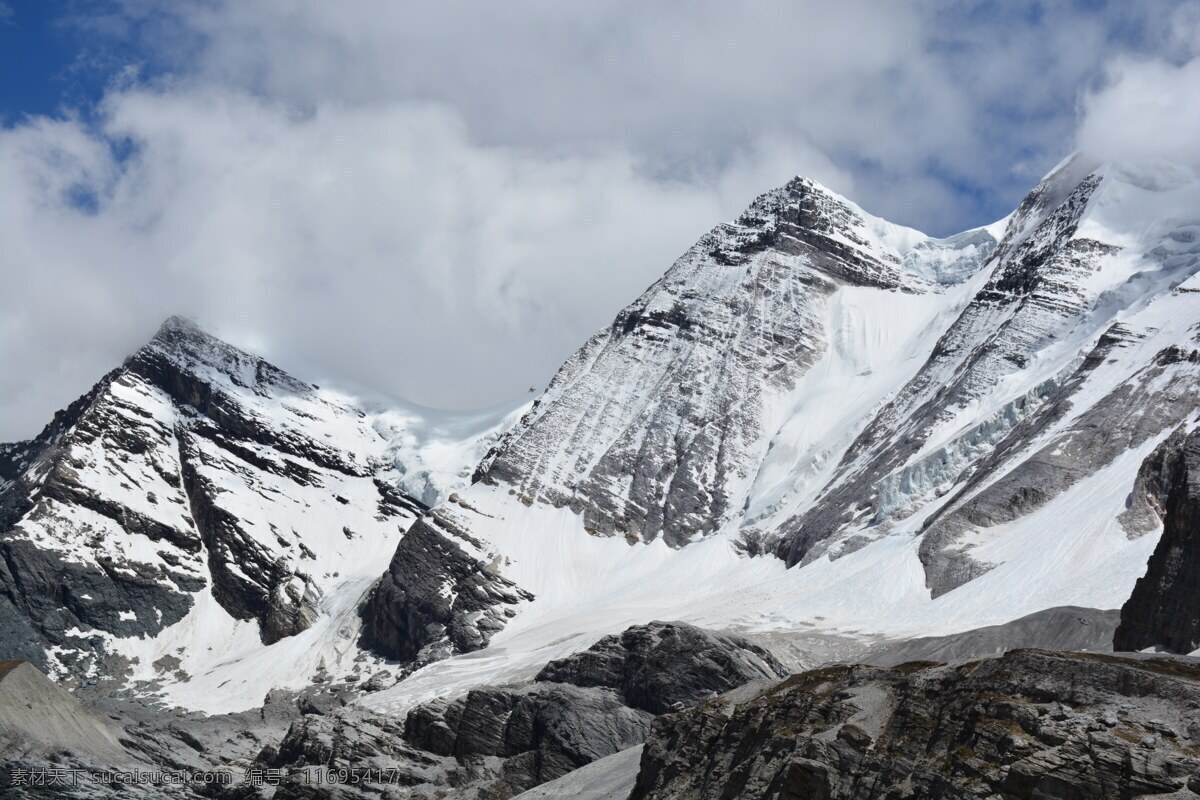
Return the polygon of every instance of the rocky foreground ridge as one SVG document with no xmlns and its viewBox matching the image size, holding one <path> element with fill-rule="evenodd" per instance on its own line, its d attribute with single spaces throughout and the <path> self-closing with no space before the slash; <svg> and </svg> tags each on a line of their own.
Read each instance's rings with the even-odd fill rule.
<svg viewBox="0 0 1200 800">
<path fill-rule="evenodd" d="M 414 797 L 418 797 L 505 798 L 566 774 L 593 761 L 644 742 L 654 716 L 686 708 L 751 681 L 769 684 L 787 672 L 767 651 L 745 640 L 679 623 L 656 622 L 605 638 L 578 654 L 546 664 L 532 682 L 515 686 L 474 688 L 460 697 L 418 705 L 400 719 L 352 706 L 327 714 L 309 714 L 293 723 L 278 746 L 264 750 L 258 762 L 288 773 L 275 798 L 318 798 L 308 781 L 318 770 L 399 769 L 398 783 Z"/>
<path fill-rule="evenodd" d="M 583 652 L 547 663 L 531 681 L 507 686 L 479 686 L 458 697 L 421 704 L 400 715 L 381 714 L 355 703 L 356 688 L 346 684 L 317 687 L 299 694 L 273 693 L 259 710 L 224 716 L 183 715 L 127 704 L 103 703 L 107 716 L 88 709 L 23 662 L 21 668 L 50 700 L 42 712 L 54 719 L 75 720 L 60 740 L 30 724 L 11 725 L 30 692 L 0 674 L 0 746 L 6 761 L 0 784 L 4 797 L 117 797 L 129 790 L 116 784 L 48 794 L 43 787 L 13 784 L 12 769 L 47 770 L 58 764 L 81 769 L 121 768 L 235 773 L 236 780 L 229 786 L 172 786 L 169 796 L 238 798 L 406 797 L 427 800 L 448 797 L 496 800 L 507 798 L 644 741 L 656 716 L 684 709 L 746 684 L 769 685 L 788 673 L 769 652 L 744 639 L 680 623 L 654 622 L 600 640 Z M 273 775 L 270 784 L 255 786 L 250 775 Z M 84 737 L 88 724 L 105 735 Z M 154 793 L 153 787 L 136 787 L 138 794 Z M 360 780 L 337 776 L 368 775 Z"/>
<path fill-rule="evenodd" d="M 1016 649 L 994 658 L 952 663 L 912 661 L 889 667 L 839 663 L 779 679 L 786 671 L 768 652 L 748 641 L 678 623 L 656 622 L 607 637 L 578 654 L 547 663 L 532 681 L 506 686 L 479 686 L 459 696 L 421 704 L 400 715 L 378 713 L 354 702 L 354 686 L 331 686 L 289 697 L 277 693 L 261 710 L 223 717 L 181 717 L 108 705 L 107 720 L 26 668 L 54 697 L 54 718 L 110 729 L 107 741 L 64 741 L 56 746 L 21 732 L 22 750 L 10 754 L 0 785 L 13 798 L 155 796 L 154 789 L 105 786 L 55 793 L 11 783 L 12 768 L 51 769 L 56 764 L 78 768 L 231 769 L 238 774 L 232 786 L 173 788 L 161 796 L 231 800 L 345 798 L 501 800 L 518 796 L 565 799 L 584 789 L 574 773 L 603 780 L 605 800 L 914 800 L 918 798 L 1099 799 L 1200 797 L 1200 658 Z M 6 695 L 0 682 L 0 721 L 13 719 Z M 273 776 L 268 786 L 249 783 L 251 773 Z"/>
<path fill-rule="evenodd" d="M 904 798 L 1072 798 L 1096 800 L 1158 796 L 1200 797 L 1200 661 L 1156 657 L 1136 658 L 1026 650 L 988 660 L 951 665 L 917 662 L 886 669 L 856 665 L 836 666 L 799 674 L 734 707 L 718 700 L 654 721 L 630 800 L 809 800 L 900 800 Z"/>
</svg>

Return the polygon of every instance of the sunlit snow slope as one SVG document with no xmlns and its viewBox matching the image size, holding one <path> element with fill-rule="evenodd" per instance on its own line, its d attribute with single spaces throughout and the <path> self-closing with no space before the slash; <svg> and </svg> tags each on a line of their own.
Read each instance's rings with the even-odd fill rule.
<svg viewBox="0 0 1200 800">
<path fill-rule="evenodd" d="M 808 626 L 830 632 L 903 636 L 949 632 L 1005 621 L 1058 604 L 1116 608 L 1126 600 L 1161 532 L 1161 519 L 1136 478 L 1143 461 L 1174 429 L 1193 426 L 1200 403 L 1200 277 L 1200 179 L 1175 165 L 1099 165 L 1077 156 L 1062 163 L 1003 221 L 941 241 L 886 223 L 811 181 L 799 179 L 761 197 L 734 223 L 718 226 L 564 365 L 532 410 L 486 455 L 474 486 L 416 523 L 407 536 L 461 564 L 426 586 L 405 568 L 412 554 L 403 541 L 366 612 L 367 628 L 420 663 L 449 653 L 485 649 L 429 665 L 374 702 L 391 709 L 448 688 L 510 677 L 628 624 L 658 617 L 767 631 Z M 469 609 L 455 599 L 469 586 Z"/>
<path fill-rule="evenodd" d="M 262 360 L 217 340 L 183 319 L 172 318 L 152 341 L 65 411 L 36 440 L 3 447 L 0 492 L 0 631 L 9 655 L 23 655 L 53 674 L 121 678 L 175 686 L 180 699 L 252 707 L 275 685 L 305 686 L 322 665 L 333 675 L 358 672 L 357 604 L 386 564 L 405 529 L 425 508 L 409 491 L 435 502 L 465 481 L 506 414 L 422 417 L 406 408 L 363 410 L 354 398 L 296 380 Z"/>
</svg>

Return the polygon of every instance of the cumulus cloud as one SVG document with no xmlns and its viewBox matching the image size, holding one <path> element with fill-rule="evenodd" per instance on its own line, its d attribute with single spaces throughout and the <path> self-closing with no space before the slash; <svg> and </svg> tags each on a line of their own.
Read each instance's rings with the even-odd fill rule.
<svg viewBox="0 0 1200 800">
<path fill-rule="evenodd" d="M 1200 59 L 1195 58 L 1180 65 L 1161 61 L 1121 59 L 1109 68 L 1104 85 L 1084 98 L 1078 140 L 1079 148 L 1103 161 L 1127 161 L 1166 160 L 1190 165 L 1200 171 Z"/>
<path fill-rule="evenodd" d="M 337 377 L 437 406 L 479 408 L 522 393 L 527 386 L 544 384 L 555 365 L 658 276 L 710 223 L 731 215 L 781 174 L 799 170 L 844 185 L 849 180 L 819 154 L 776 146 L 748 153 L 707 184 L 654 179 L 639 173 L 626 151 L 600 149 L 561 155 L 472 142 L 459 115 L 442 105 L 398 104 L 322 108 L 305 116 L 248 94 L 197 88 L 171 91 L 132 90 L 109 95 L 98 131 L 75 121 L 38 120 L 0 135 L 0 230 L 8 291 L 0 305 L 0 362 L 6 367 L 0 400 L 7 423 L 37 425 L 148 337 L 162 317 L 173 311 L 191 314 L 223 333 L 317 379 L 328 366 Z"/>
<path fill-rule="evenodd" d="M 472 4 L 364 3 L 109 0 L 73 20 L 95 50 L 114 37 L 143 60 L 122 66 L 100 106 L 55 119 L 33 118 L 0 129 L 0 441 L 28 435 L 146 339 L 169 313 L 186 313 L 308 378 L 351 381 L 428 405 L 465 408 L 490 405 L 544 384 L 562 359 L 656 278 L 703 232 L 794 174 L 809 174 L 884 216 L 942 234 L 998 217 L 1071 146 L 1078 92 L 1117 53 L 1144 55 L 1115 63 L 1108 86 L 1088 100 L 1086 120 L 1101 120 L 1106 103 L 1138 69 L 1184 70 L 1144 60 L 1145 53 L 1180 47 L 1167 0 L 1089 10 L 1017 0 L 986 16 L 979 5 L 936 0 L 919 4 L 702 1 L 683 16 L 668 6 L 631 0 L 583 6 L 541 0 Z"/>
<path fill-rule="evenodd" d="M 669 5 L 627 0 L 581 6 L 546 0 L 515 0 L 507 3 L 325 2 L 321 0 L 204 0 L 165 4 L 141 0 L 120 0 L 127 36 L 143 35 L 143 47 L 183 79 L 243 91 L 301 109 L 434 100 L 457 109 L 475 142 L 547 150 L 617 147 L 628 152 L 642 171 L 674 179 L 711 178 L 767 137 L 820 151 L 855 175 L 859 198 L 873 210 L 904 223 L 946 234 L 980 221 L 979 215 L 1000 214 L 1069 147 L 1076 96 L 1110 55 L 1124 51 L 1157 51 L 1172 34 L 1172 0 L 1080 4 L 1017 0 L 994 5 L 937 0 L 915 3 L 803 0 L 698 1 L 684 14 Z"/>
</svg>

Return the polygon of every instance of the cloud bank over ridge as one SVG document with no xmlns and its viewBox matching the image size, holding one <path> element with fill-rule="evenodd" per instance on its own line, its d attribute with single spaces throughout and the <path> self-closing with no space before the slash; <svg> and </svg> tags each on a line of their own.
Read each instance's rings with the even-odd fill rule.
<svg viewBox="0 0 1200 800">
<path fill-rule="evenodd" d="M 460 408 L 490 405 L 544 383 L 562 358 L 653 280 L 701 233 L 795 173 L 810 175 L 884 216 L 940 234 L 989 221 L 1007 210 L 1031 182 L 1075 145 L 1114 157 L 1187 158 L 1196 125 L 1197 63 L 1181 30 L 1196 19 L 1194 3 L 1113 4 L 1098 10 L 1068 4 L 1012 3 L 986 12 L 977 4 L 704 3 L 684 17 L 661 5 L 627 2 L 570 8 L 551 2 L 440 5 L 295 2 L 187 2 L 169 5 L 122 0 L 68 21 L 95 41 L 133 42 L 142 59 L 114 69 L 107 93 L 93 107 L 65 109 L 56 117 L 10 118 L 0 134 L 0 349 L 0 440 L 24 437 L 138 344 L 170 313 L 184 312 L 314 378 L 356 382 L 425 404 Z"/>
</svg>

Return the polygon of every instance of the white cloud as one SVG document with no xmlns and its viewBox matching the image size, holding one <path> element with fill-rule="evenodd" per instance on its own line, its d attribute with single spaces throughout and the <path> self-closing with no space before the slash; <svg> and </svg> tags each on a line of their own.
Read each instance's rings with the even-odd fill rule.
<svg viewBox="0 0 1200 800">
<path fill-rule="evenodd" d="M 1104 86 L 1084 97 L 1078 140 L 1079 148 L 1103 161 L 1137 161 L 1159 159 L 1188 164 L 1200 171 L 1200 57 L 1181 64 L 1124 58 L 1110 66 Z"/>
<path fill-rule="evenodd" d="M 1060 159 L 1072 131 L 1077 90 L 1119 46 L 1111 41 L 1116 34 L 1148 27 L 1171 0 L 1114 5 L 1099 12 L 1028 0 L 1014 0 L 993 8 L 947 0 L 911 3 L 805 0 L 698 1 L 684 14 L 667 5 L 630 0 L 581 5 L 545 0 L 515 0 L 505 3 L 325 2 L 321 0 L 216 0 L 170 4 L 123 0 L 129 15 L 153 22 L 147 42 L 186 80 L 247 92 L 309 110 L 328 104 L 349 107 L 433 100 L 458 110 L 475 142 L 543 150 L 617 148 L 628 152 L 641 170 L 677 178 L 715 172 L 764 140 L 796 142 L 825 154 L 856 175 L 865 205 L 897 221 L 947 232 L 978 222 L 978 204 L 963 202 L 959 187 L 981 187 L 1014 203 L 1029 182 Z M 1017 154 L 1037 174 L 1009 173 Z M 1156 29 L 1144 35 L 1157 42 L 1170 34 Z M 1007 211 L 994 202 L 986 211 Z"/>
<path fill-rule="evenodd" d="M 301 360 L 335 367 L 338 376 L 431 405 L 477 407 L 518 395 L 530 384 L 543 384 L 556 365 L 652 281 L 712 223 L 731 216 L 781 175 L 800 171 L 848 186 L 849 180 L 818 154 L 775 146 L 742 156 L 709 182 L 662 181 L 640 174 L 627 153 L 617 150 L 555 155 L 524 149 L 476 144 L 455 112 L 438 105 L 323 106 L 312 115 L 296 116 L 281 106 L 228 90 L 194 89 L 163 92 L 133 90 L 110 95 L 101 131 L 95 133 L 76 122 L 45 121 L 0 133 L 0 230 L 8 290 L 0 301 L 0 360 L 9 376 L 35 376 L 0 383 L 5 421 L 26 435 L 144 340 L 167 313 L 191 313 L 238 340 L 264 347 L 286 365 Z M 46 353 L 69 354 L 69 382 L 49 367 Z M 112 153 L 125 139 L 134 143 L 135 155 L 120 163 Z"/>
<path fill-rule="evenodd" d="M 0 133 L 0 439 L 27 436 L 139 344 L 171 313 L 189 313 L 317 380 L 326 372 L 430 405 L 478 408 L 544 383 L 560 361 L 650 283 L 705 230 L 796 173 L 811 175 L 883 215 L 945 233 L 1002 213 L 1072 142 L 1077 92 L 1121 46 L 1112 42 L 1114 30 L 1144 30 L 1140 51 L 1185 48 L 1158 1 L 1087 14 L 1025 1 L 1004 5 L 1008 28 L 976 18 L 976 5 L 937 0 L 919 4 L 703 1 L 684 15 L 665 5 L 631 1 L 585 5 L 527 0 L 501 4 L 332 3 L 304 0 L 115 1 L 115 13 L 80 19 L 96 43 L 117 36 L 148 53 L 142 74 L 130 64 L 95 115 L 25 121 Z M 1087 102 L 1087 121 L 1102 120 L 1106 104 L 1139 69 L 1182 70 L 1128 60 L 1117 63 L 1110 87 Z"/>
</svg>

